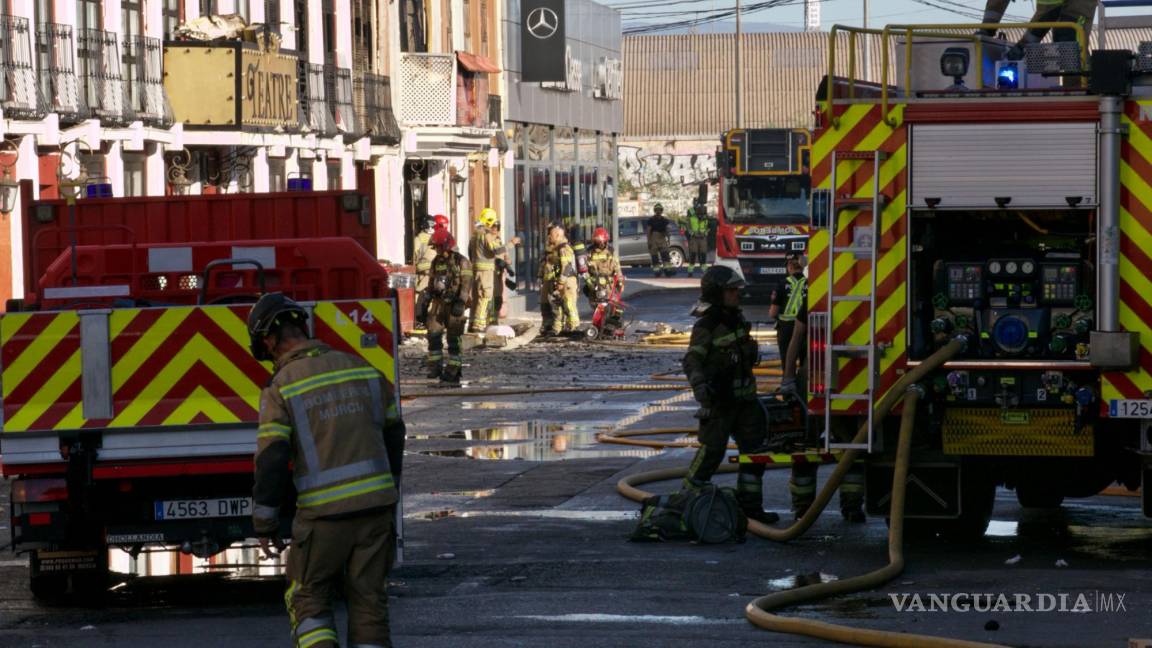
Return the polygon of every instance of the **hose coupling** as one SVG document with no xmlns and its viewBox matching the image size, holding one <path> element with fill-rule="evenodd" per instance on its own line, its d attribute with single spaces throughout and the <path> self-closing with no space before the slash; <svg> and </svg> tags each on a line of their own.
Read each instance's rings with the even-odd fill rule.
<svg viewBox="0 0 1152 648">
<path fill-rule="evenodd" d="M 970 335 L 966 333 L 957 335 L 952 339 L 955 341 L 959 341 L 961 344 L 961 348 L 958 353 L 962 353 L 966 352 L 971 343 Z"/>
<path fill-rule="evenodd" d="M 919 399 L 923 399 L 926 395 L 926 391 L 923 386 L 919 383 L 914 383 L 907 386 L 905 390 L 905 394 L 915 393 Z"/>
</svg>

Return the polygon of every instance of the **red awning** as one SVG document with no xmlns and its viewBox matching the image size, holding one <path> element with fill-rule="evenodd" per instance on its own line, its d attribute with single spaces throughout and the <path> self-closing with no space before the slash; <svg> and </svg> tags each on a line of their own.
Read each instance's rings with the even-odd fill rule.
<svg viewBox="0 0 1152 648">
<path fill-rule="evenodd" d="M 460 65 L 470 72 L 479 73 L 500 73 L 501 69 L 485 57 L 483 56 L 462 51 L 456 51 L 456 55 L 459 61 Z"/>
</svg>

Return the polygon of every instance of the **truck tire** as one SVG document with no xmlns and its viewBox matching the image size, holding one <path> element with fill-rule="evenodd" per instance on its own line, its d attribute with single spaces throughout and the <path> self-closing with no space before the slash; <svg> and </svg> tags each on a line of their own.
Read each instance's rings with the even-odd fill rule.
<svg viewBox="0 0 1152 648">
<path fill-rule="evenodd" d="M 1054 491 L 1047 489 L 1023 485 L 1019 485 L 1016 489 L 1016 494 L 1017 500 L 1021 507 L 1028 508 L 1056 508 L 1061 506 L 1064 499 L 1064 495 Z"/>
<path fill-rule="evenodd" d="M 38 574 L 30 577 L 30 590 L 34 597 L 41 602 L 51 604 L 58 603 L 63 600 L 68 590 L 68 576 L 63 574 Z"/>
<path fill-rule="evenodd" d="M 905 534 L 906 538 L 935 539 L 946 542 L 967 543 L 980 540 L 984 535 L 990 522 L 996 494 L 996 482 L 988 477 L 984 471 L 972 464 L 966 462 L 962 467 L 960 486 L 960 516 L 952 519 L 906 519 L 905 524 Z"/>
</svg>

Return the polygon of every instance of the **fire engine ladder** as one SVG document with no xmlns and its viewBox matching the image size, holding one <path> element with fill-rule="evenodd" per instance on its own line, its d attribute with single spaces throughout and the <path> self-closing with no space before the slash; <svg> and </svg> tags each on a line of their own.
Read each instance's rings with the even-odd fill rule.
<svg viewBox="0 0 1152 648">
<path fill-rule="evenodd" d="M 825 323 L 826 356 L 824 366 L 824 383 L 827 387 L 825 414 L 825 449 L 857 449 L 871 452 L 873 439 L 872 430 L 878 378 L 878 353 L 876 337 L 878 251 L 881 229 L 881 213 L 887 201 L 880 188 L 881 166 L 888 154 L 881 151 L 833 151 L 831 163 L 832 208 L 829 221 L 828 292 L 828 316 Z M 869 432 L 866 443 L 837 442 L 832 436 L 832 408 L 834 401 L 854 401 L 867 403 L 867 420 Z M 858 345 L 835 343 L 835 305 L 845 302 L 866 302 L 869 308 L 868 339 L 866 344 Z M 870 198 L 838 197 L 837 190 L 838 185 L 837 170 L 839 163 L 846 160 L 870 161 L 873 167 L 872 172 L 873 192 Z M 867 260 L 870 266 L 870 290 L 868 294 L 838 294 L 836 290 L 837 268 L 836 260 L 839 255 L 849 253 L 855 257 L 853 262 Z M 867 357 L 867 387 L 863 393 L 837 392 L 836 376 L 840 357 Z M 841 213 L 846 210 L 871 211 L 872 217 L 870 236 L 857 236 L 861 232 L 855 232 L 851 246 L 837 247 L 836 242 Z"/>
</svg>

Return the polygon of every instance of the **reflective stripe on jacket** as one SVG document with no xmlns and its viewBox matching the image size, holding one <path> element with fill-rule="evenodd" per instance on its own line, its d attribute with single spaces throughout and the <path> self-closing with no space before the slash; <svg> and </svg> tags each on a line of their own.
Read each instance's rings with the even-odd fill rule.
<svg viewBox="0 0 1152 648">
<path fill-rule="evenodd" d="M 778 318 L 784 321 L 794 321 L 799 313 L 806 296 L 806 278 L 802 276 L 798 277 L 794 276 L 790 276 L 785 279 L 788 286 L 789 296 L 784 308 Z"/>
</svg>

